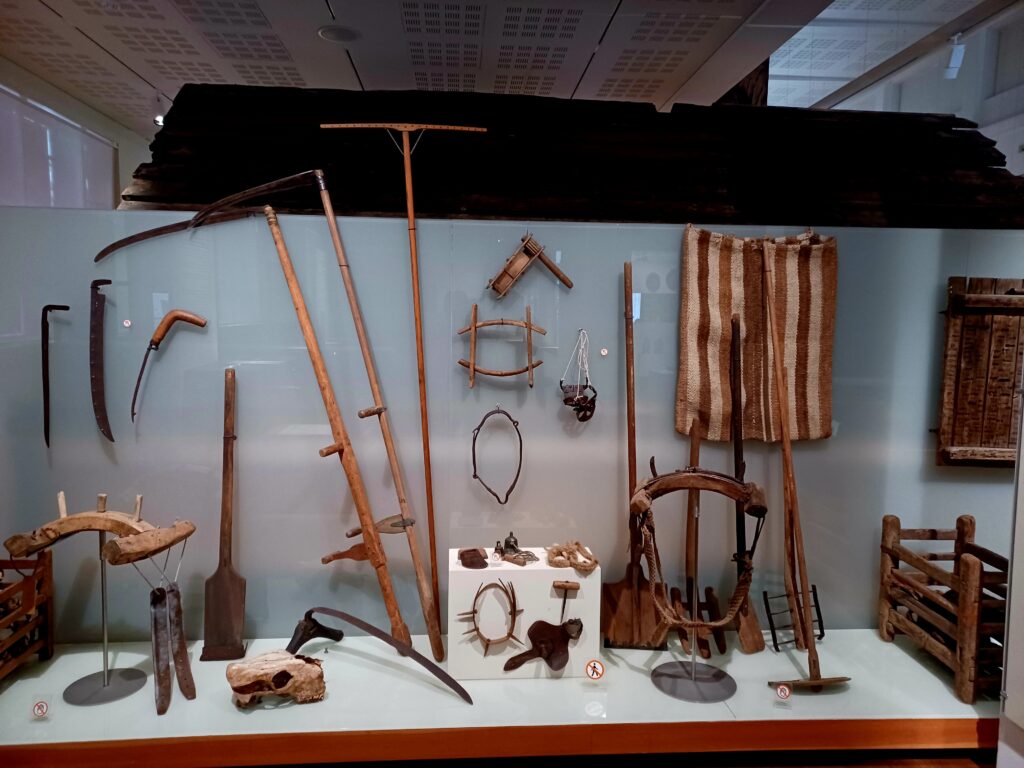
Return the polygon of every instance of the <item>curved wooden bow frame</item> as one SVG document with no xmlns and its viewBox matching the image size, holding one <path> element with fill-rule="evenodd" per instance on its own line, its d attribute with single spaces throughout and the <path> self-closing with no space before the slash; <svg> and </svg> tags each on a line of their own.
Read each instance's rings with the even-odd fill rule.
<svg viewBox="0 0 1024 768">
<path fill-rule="evenodd" d="M 649 511 L 654 500 L 669 493 L 685 490 L 693 490 L 714 492 L 743 504 L 745 513 L 758 519 L 765 516 L 767 509 L 764 492 L 756 483 L 743 483 L 728 475 L 696 467 L 692 467 L 649 479 L 636 489 L 630 501 L 630 510 L 632 514 L 641 515 Z"/>
<path fill-rule="evenodd" d="M 469 370 L 469 387 L 474 388 L 476 374 L 498 377 L 508 377 L 528 373 L 528 385 L 533 388 L 534 380 L 534 369 L 541 365 L 544 361 L 534 361 L 533 356 L 533 333 L 546 334 L 546 330 L 532 323 L 531 307 L 527 305 L 525 309 L 525 321 L 519 320 L 498 319 L 478 321 L 478 305 L 473 304 L 471 310 L 471 321 L 469 325 L 458 330 L 456 334 L 470 333 L 470 360 L 460 359 L 458 363 Z M 512 370 L 494 370 L 481 367 L 476 364 L 476 351 L 478 330 L 494 326 L 512 326 L 524 328 L 526 333 L 527 355 L 527 365 L 521 368 Z"/>
<path fill-rule="evenodd" d="M 481 421 L 473 431 L 472 448 L 472 457 L 473 477 L 502 505 L 506 504 L 519 479 L 522 467 L 523 443 L 522 437 L 518 427 L 518 422 L 506 411 L 498 406 L 484 415 Z M 478 475 L 477 462 L 477 453 L 476 448 L 478 435 L 488 418 L 498 414 L 504 415 L 511 423 L 516 433 L 518 441 L 518 462 L 515 475 L 511 483 L 505 492 L 503 499 Z"/>
</svg>

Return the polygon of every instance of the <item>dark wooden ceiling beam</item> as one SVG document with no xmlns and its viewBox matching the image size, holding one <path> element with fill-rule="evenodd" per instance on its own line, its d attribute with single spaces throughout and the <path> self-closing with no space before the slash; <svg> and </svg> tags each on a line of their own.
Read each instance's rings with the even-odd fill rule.
<svg viewBox="0 0 1024 768">
<path fill-rule="evenodd" d="M 738 224 L 791 224 L 935 227 L 1024 228 L 1024 181 L 1004 170 L 1005 158 L 972 122 L 954 116 L 801 110 L 787 108 L 677 105 L 670 113 L 657 113 L 650 105 L 456 93 L 328 91 L 234 86 L 185 86 L 152 145 L 154 162 L 140 166 L 123 198 L 131 207 L 193 209 L 245 188 L 318 166 L 327 172 L 337 213 L 348 215 L 404 215 L 401 157 L 383 130 L 321 130 L 321 122 L 420 122 L 487 126 L 487 134 L 428 133 L 414 155 L 420 216 L 523 219 Z M 281 211 L 320 212 L 314 190 L 292 190 L 270 199 Z"/>
</svg>

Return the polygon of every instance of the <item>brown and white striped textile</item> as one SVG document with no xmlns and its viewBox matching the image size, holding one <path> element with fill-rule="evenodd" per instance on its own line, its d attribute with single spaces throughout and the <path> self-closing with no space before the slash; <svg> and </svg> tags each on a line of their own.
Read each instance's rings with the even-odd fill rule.
<svg viewBox="0 0 1024 768">
<path fill-rule="evenodd" d="M 780 439 L 778 406 L 775 401 L 771 337 L 764 302 L 762 268 L 764 258 L 772 259 L 775 308 L 786 369 L 791 439 L 798 440 L 826 438 L 831 435 L 831 381 L 837 275 L 836 239 L 813 234 L 773 239 L 731 237 L 687 225 L 684 236 L 681 276 L 679 369 L 675 424 L 677 431 L 688 435 L 694 417 L 704 426 L 704 440 L 729 440 L 731 413 L 729 374 L 731 315 L 740 315 L 742 344 L 743 438 L 773 442 Z"/>
</svg>

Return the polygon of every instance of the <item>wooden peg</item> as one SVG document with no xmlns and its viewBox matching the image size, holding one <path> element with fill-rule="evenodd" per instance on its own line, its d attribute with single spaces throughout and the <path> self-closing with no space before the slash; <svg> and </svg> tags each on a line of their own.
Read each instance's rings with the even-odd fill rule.
<svg viewBox="0 0 1024 768">
<path fill-rule="evenodd" d="M 59 518 L 67 518 L 67 512 L 66 499 L 64 491 L 60 491 L 57 496 L 57 500 L 59 513 Z"/>
<path fill-rule="evenodd" d="M 339 442 L 326 447 L 319 450 L 319 456 L 326 458 L 334 454 L 343 453 L 345 447 Z"/>
<path fill-rule="evenodd" d="M 98 494 L 96 511 L 99 513 L 105 513 L 107 504 L 107 494 L 103 493 Z"/>
<path fill-rule="evenodd" d="M 372 407 L 360 410 L 357 414 L 359 418 L 367 418 L 371 416 L 379 416 L 386 412 L 386 406 L 380 406 L 376 407 Z"/>
<path fill-rule="evenodd" d="M 134 511 L 134 520 L 137 521 L 141 520 L 141 512 L 143 497 L 141 494 L 136 496 Z"/>
</svg>

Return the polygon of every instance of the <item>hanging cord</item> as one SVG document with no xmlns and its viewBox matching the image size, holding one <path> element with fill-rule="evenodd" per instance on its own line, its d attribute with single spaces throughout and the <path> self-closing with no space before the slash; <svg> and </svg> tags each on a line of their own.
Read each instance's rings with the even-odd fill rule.
<svg viewBox="0 0 1024 768">
<path fill-rule="evenodd" d="M 567 406 L 571 407 L 580 422 L 588 421 L 593 415 L 596 408 L 597 391 L 591 382 L 589 374 L 589 337 L 587 331 L 581 327 L 578 333 L 578 337 L 560 382 L 560 388 L 563 394 L 563 403 Z M 577 368 L 577 373 L 575 385 L 565 383 L 574 362 Z M 592 393 L 588 396 L 587 389 Z"/>
<path fill-rule="evenodd" d="M 734 620 L 748 595 L 752 580 L 752 564 L 753 548 L 745 555 L 743 573 L 739 578 L 725 615 L 720 619 L 713 621 L 694 620 L 688 619 L 676 612 L 671 606 L 665 605 L 659 595 L 655 585 L 663 582 L 660 555 L 657 548 L 653 516 L 648 510 L 641 519 L 640 526 L 643 537 L 643 550 L 648 564 L 649 588 L 653 603 L 662 621 L 671 627 L 682 627 L 686 629 L 715 629 L 724 628 Z M 760 532 L 760 523 L 755 535 L 755 541 Z"/>
<path fill-rule="evenodd" d="M 578 336 L 577 341 L 571 353 L 570 358 L 562 377 L 563 383 L 568 375 L 570 368 L 575 360 L 577 367 L 577 376 L 576 385 L 578 389 L 581 384 L 586 385 L 590 385 L 589 368 L 589 337 L 587 331 L 581 328 L 578 332 Z"/>
<path fill-rule="evenodd" d="M 150 587 L 153 590 L 160 586 L 177 582 L 187 545 L 187 538 L 182 541 L 182 546 L 180 552 L 173 579 L 169 578 L 166 571 L 170 556 L 170 549 L 167 550 L 167 554 L 163 568 L 156 562 L 152 556 L 146 558 L 158 572 L 161 575 L 157 585 L 154 585 L 138 566 L 136 562 L 132 562 L 131 565 Z"/>
</svg>

